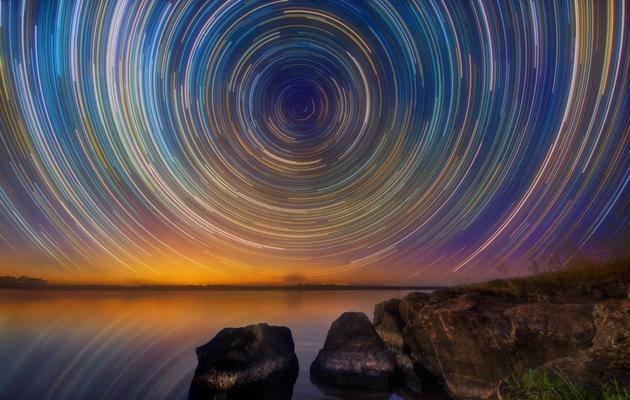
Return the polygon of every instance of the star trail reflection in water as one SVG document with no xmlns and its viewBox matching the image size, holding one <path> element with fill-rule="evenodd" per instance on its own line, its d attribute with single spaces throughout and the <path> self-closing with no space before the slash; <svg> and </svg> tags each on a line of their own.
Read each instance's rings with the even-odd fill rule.
<svg viewBox="0 0 630 400">
<path fill-rule="evenodd" d="M 363 311 L 371 317 L 374 304 L 390 298 L 402 296 L 406 292 L 384 291 L 341 291 L 319 292 L 278 291 L 202 292 L 189 291 L 171 292 L 58 292 L 0 291 L 0 399 L 68 399 L 91 398 L 125 399 L 138 398 L 185 399 L 196 364 L 195 348 L 205 343 L 224 327 L 235 327 L 261 322 L 287 326 L 292 330 L 300 363 L 300 374 L 294 389 L 294 400 L 306 400 L 327 398 L 309 381 L 308 367 L 323 344 L 329 326 L 342 312 L 350 310 Z"/>
</svg>

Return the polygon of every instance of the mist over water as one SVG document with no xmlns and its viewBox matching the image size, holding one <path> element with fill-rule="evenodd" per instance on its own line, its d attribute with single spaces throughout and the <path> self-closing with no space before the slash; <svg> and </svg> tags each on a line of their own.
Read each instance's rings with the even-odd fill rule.
<svg viewBox="0 0 630 400">
<path fill-rule="evenodd" d="M 294 399 L 304 400 L 328 398 L 309 382 L 309 367 L 322 345 L 331 322 L 345 311 L 363 311 L 372 319 L 373 306 L 381 301 L 406 295 L 401 291 L 301 291 L 149 292 L 118 292 L 0 291 L 0 399 L 60 399 L 99 398 L 121 399 L 140 398 L 185 399 L 197 362 L 194 348 L 208 342 L 221 328 L 242 326 L 262 322 L 289 327 L 292 331 L 300 364 L 300 373 L 294 388 Z"/>
</svg>

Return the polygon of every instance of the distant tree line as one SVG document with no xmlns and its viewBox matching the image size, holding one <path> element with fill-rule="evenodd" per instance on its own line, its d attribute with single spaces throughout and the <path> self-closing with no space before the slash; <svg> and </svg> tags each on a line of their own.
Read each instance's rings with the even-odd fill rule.
<svg viewBox="0 0 630 400">
<path fill-rule="evenodd" d="M 49 283 L 47 281 L 39 278 L 35 278 L 26 276 L 17 277 L 11 276 L 0 276 L 0 288 L 5 289 L 13 289 L 36 288 L 40 288 L 45 286 Z"/>
</svg>

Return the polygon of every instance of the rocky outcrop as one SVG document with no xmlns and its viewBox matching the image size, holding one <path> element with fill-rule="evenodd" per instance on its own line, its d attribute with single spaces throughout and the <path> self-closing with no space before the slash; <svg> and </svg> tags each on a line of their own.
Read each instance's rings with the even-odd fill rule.
<svg viewBox="0 0 630 400">
<path fill-rule="evenodd" d="M 195 399 L 291 399 L 293 385 L 297 377 L 299 368 L 291 332 L 288 328 L 259 324 L 238 328 L 227 328 L 222 330 L 210 341 L 197 349 L 198 365 L 190 386 L 189 399 Z"/>
<path fill-rule="evenodd" d="M 397 368 L 394 354 L 388 350 L 365 314 L 356 312 L 346 312 L 333 322 L 328 332 L 324 345 L 311 365 L 310 371 L 312 380 L 320 386 L 343 388 L 356 388 L 364 390 L 389 391 L 395 384 Z"/>
<path fill-rule="evenodd" d="M 411 352 L 429 372 L 443 379 L 450 392 L 457 398 L 489 398 L 496 390 L 496 386 L 501 380 L 515 372 L 539 366 L 549 360 L 574 354 L 579 351 L 588 348 L 595 333 L 592 318 L 592 304 L 519 304 L 512 299 L 505 299 L 475 294 L 470 294 L 439 301 L 430 297 L 407 296 L 401 304 L 402 316 L 406 323 L 402 334 Z"/>
<path fill-rule="evenodd" d="M 518 296 L 498 295 L 484 291 L 461 292 L 445 290 L 430 294 L 410 293 L 399 304 L 401 324 L 379 323 L 387 328 L 383 336 L 389 338 L 396 337 L 397 329 L 402 332 L 402 346 L 398 346 L 431 374 L 443 381 L 451 395 L 459 399 L 487 399 L 496 396 L 498 387 L 502 380 L 531 368 L 562 370 L 578 384 L 591 385 L 595 382 L 601 384 L 603 378 L 615 376 L 625 380 L 630 364 L 630 301 L 618 298 L 601 301 L 601 293 L 626 295 L 616 287 L 609 293 L 603 285 L 595 291 L 573 290 L 572 294 L 586 292 L 590 297 L 571 297 L 571 302 L 562 302 L 560 297 L 537 297 L 540 301 Z M 377 306 L 378 321 L 396 320 L 391 303 L 389 308 L 382 305 Z"/>
</svg>

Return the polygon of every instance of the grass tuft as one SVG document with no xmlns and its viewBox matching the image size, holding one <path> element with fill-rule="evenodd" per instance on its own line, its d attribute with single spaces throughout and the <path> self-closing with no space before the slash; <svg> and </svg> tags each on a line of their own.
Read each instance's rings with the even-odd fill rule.
<svg viewBox="0 0 630 400">
<path fill-rule="evenodd" d="M 572 382 L 568 379 L 560 374 L 556 373 L 552 376 L 544 372 L 540 372 L 530 369 L 519 376 L 507 380 L 503 385 L 504 399 L 509 400 L 630 400 L 630 392 L 628 388 L 623 387 L 615 380 L 603 385 L 599 390 L 590 390 Z"/>
<path fill-rule="evenodd" d="M 622 387 L 622 386 L 617 380 L 613 379 L 610 383 L 604 385 L 602 392 L 602 400 L 630 400 L 630 389 L 626 387 Z"/>
<path fill-rule="evenodd" d="M 586 259 L 576 259 L 564 264 L 551 264 L 545 265 L 533 264 L 530 268 L 530 275 L 525 277 L 519 277 L 504 279 L 497 279 L 482 283 L 460 286 L 449 289 L 456 294 L 463 294 L 473 292 L 490 292 L 497 295 L 527 296 L 533 293 L 544 295 L 552 295 L 571 288 L 587 288 L 597 286 L 598 284 L 615 282 L 630 283 L 630 256 L 606 261 L 597 261 Z"/>
</svg>

